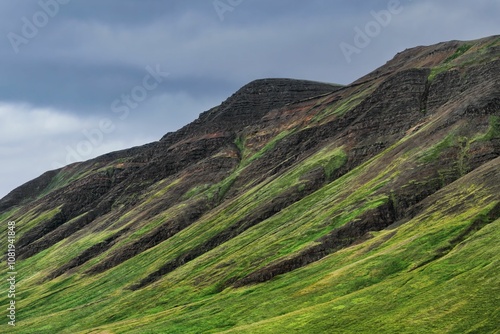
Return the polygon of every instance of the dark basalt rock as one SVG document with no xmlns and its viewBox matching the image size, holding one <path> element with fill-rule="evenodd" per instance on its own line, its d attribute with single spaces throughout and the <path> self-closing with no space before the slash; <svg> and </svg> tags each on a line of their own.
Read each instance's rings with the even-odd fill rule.
<svg viewBox="0 0 500 334">
<path fill-rule="evenodd" d="M 170 133 L 164 136 L 161 141 L 171 144 L 181 140 L 187 136 L 194 136 L 208 133 L 221 132 L 230 132 L 241 131 L 244 127 L 254 124 L 272 110 L 283 107 L 288 104 L 334 92 L 343 87 L 338 85 L 301 80 L 289 79 L 259 79 L 251 82 L 240 89 L 219 106 L 202 113 L 198 119 L 174 133 Z"/>
</svg>

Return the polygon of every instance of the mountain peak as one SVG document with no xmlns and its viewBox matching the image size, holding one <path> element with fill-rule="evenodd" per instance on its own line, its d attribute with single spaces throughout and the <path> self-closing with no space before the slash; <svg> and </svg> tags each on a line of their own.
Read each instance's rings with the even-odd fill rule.
<svg viewBox="0 0 500 334">
<path fill-rule="evenodd" d="M 339 85 L 305 80 L 290 79 L 268 78 L 266 79 L 257 79 L 245 85 L 237 91 L 220 105 L 200 114 L 199 118 L 176 133 L 170 133 L 163 137 L 162 141 L 174 138 L 178 138 L 180 133 L 184 136 L 188 134 L 197 135 L 201 130 L 203 133 L 210 132 L 228 132 L 235 131 L 255 122 L 260 119 L 270 111 L 274 109 L 280 108 L 290 103 L 330 93 L 343 87 Z"/>
<path fill-rule="evenodd" d="M 469 66 L 493 59 L 498 56 L 498 48 L 500 48 L 500 35 L 495 35 L 489 37 L 467 41 L 460 41 L 456 40 L 444 42 L 428 46 L 419 46 L 407 49 L 398 53 L 384 65 L 371 73 L 354 82 L 357 83 L 367 80 L 371 80 L 378 76 L 416 68 L 433 68 L 442 67 L 451 68 L 455 66 L 465 65 Z"/>
</svg>

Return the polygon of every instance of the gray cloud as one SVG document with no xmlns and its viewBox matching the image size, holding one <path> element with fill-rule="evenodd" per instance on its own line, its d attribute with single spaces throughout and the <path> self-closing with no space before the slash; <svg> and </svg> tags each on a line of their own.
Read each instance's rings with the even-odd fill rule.
<svg viewBox="0 0 500 334">
<path fill-rule="evenodd" d="M 64 163 L 68 147 L 76 147 L 86 136 L 82 133 L 97 128 L 101 119 L 110 119 L 115 127 L 83 160 L 113 150 L 157 140 L 165 133 L 174 130 L 196 118 L 199 113 L 221 102 L 241 86 L 254 79 L 266 77 L 289 77 L 347 84 L 386 62 L 397 52 L 409 47 L 453 39 L 473 39 L 499 33 L 497 21 L 500 5 L 497 1 L 480 0 L 473 3 L 465 0 L 419 1 L 401 0 L 402 10 L 357 54 L 352 54 L 352 62 L 347 62 L 339 46 L 343 42 L 353 44 L 356 26 L 362 28 L 374 19 L 371 13 L 387 9 L 389 1 L 357 2 L 353 1 L 245 0 L 220 17 L 211 1 L 115 0 L 102 1 L 94 0 L 63 0 L 0 1 L 0 112 L 3 132 L 0 136 L 0 173 L 2 177 L 0 197 L 15 187 L 53 167 L 55 162 Z M 112 112 L 111 103 L 140 84 L 147 73 L 145 67 L 158 65 L 169 74 L 124 120 Z M 18 54 L 13 49 L 9 37 L 14 33 L 23 38 L 23 26 L 27 20 L 31 22 L 42 9 L 40 3 L 53 5 L 55 1 L 60 1 L 57 10 L 27 43 L 18 45 Z"/>
</svg>

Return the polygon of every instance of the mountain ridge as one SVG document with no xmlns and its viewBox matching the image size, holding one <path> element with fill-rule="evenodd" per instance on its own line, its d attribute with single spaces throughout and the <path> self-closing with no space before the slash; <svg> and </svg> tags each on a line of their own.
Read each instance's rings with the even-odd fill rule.
<svg viewBox="0 0 500 334">
<path fill-rule="evenodd" d="M 39 333 L 102 330 L 113 332 L 138 332 L 132 319 L 137 319 L 142 329 L 159 332 L 237 331 L 280 332 L 292 324 L 306 332 L 319 332 L 339 325 L 346 332 L 367 332 L 371 327 L 369 321 L 349 322 L 350 314 L 323 307 L 346 300 L 353 304 L 360 295 L 378 305 L 362 291 L 371 291 L 377 296 L 392 289 L 387 281 L 424 280 L 426 271 L 438 269 L 451 275 L 473 263 L 484 265 L 483 274 L 496 272 L 491 263 L 499 258 L 477 254 L 473 262 L 461 248 L 480 247 L 476 240 L 480 234 L 489 255 L 495 247 L 492 229 L 498 225 L 500 172 L 497 164 L 500 154 L 500 36 L 494 36 L 474 41 L 454 41 L 402 51 L 383 66 L 346 86 L 291 79 L 260 79 L 245 85 L 220 105 L 201 114 L 197 120 L 153 143 L 109 154 L 46 173 L 0 199 L 0 218 L 18 222 L 17 246 L 23 292 L 22 308 L 27 312 L 18 332 L 27 332 L 61 312 L 71 319 L 85 319 L 84 324 L 67 322 L 49 325 Z M 418 332 L 401 328 L 415 319 L 403 315 L 412 306 L 409 299 L 400 299 L 401 308 L 391 305 L 391 319 L 361 301 L 362 308 L 385 325 L 389 332 Z M 455 327 L 447 332 L 462 332 L 477 314 L 468 307 L 459 306 L 453 324 L 435 315 L 440 330 Z M 457 294 L 449 300 L 462 303 L 468 292 L 445 278 L 444 283 Z M 292 305 L 264 301 L 274 306 L 268 314 L 258 305 L 268 293 Z M 487 298 L 474 306 L 489 314 L 495 301 Z M 493 291 L 495 282 L 477 287 L 486 296 Z M 496 325 L 482 315 L 483 330 L 491 331 Z M 235 307 L 234 315 L 221 309 L 212 316 L 210 312 L 226 305 Z M 79 310 L 85 305 L 100 315 L 94 318 Z M 442 266 L 451 256 L 462 267 Z M 137 300 L 149 300 L 151 308 L 136 305 Z M 300 322 L 301 317 L 318 320 L 315 325 Z M 430 312 L 426 303 L 415 314 Z M 319 282 L 336 281 L 330 288 Z M 165 296 L 152 297 L 159 288 Z M 239 295 L 248 293 L 248 305 Z M 37 299 L 48 300 L 45 309 Z M 437 301 L 427 296 L 429 304 Z"/>
</svg>

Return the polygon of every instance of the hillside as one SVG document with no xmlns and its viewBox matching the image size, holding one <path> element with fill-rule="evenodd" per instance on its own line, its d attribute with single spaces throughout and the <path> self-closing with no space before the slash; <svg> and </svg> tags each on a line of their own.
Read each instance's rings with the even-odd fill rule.
<svg viewBox="0 0 500 334">
<path fill-rule="evenodd" d="M 197 120 L 151 144 L 113 153 L 46 173 L 18 188 L 0 200 L 1 235 L 7 235 L 7 222 L 16 221 L 16 328 L 2 324 L 0 332 L 31 333 L 491 333 L 499 332 L 500 306 L 500 36 L 473 41 L 454 41 L 404 50 L 380 68 L 347 86 L 290 79 L 262 79 L 247 84 L 221 104 L 201 114 Z M 5 310 L 10 300 L 2 293 L 0 303 Z M 9 277 L 4 265 L 0 270 L 1 277 Z"/>
</svg>

